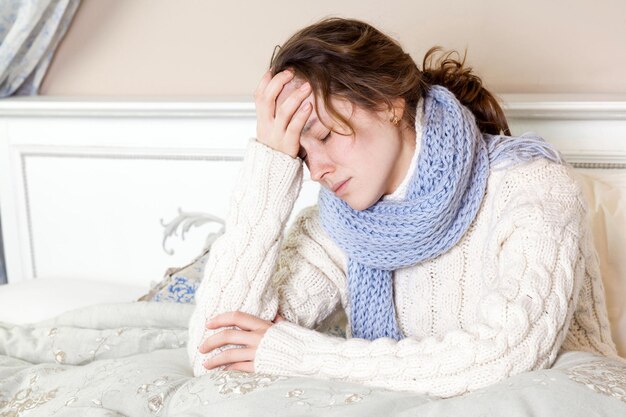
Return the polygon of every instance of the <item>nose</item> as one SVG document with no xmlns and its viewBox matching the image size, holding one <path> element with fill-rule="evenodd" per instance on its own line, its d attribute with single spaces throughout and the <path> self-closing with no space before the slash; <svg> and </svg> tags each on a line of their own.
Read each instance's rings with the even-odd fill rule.
<svg viewBox="0 0 626 417">
<path fill-rule="evenodd" d="M 326 174 L 333 171 L 333 163 L 324 152 L 322 152 L 311 150 L 307 155 L 308 164 L 308 168 L 310 172 L 312 181 L 321 182 Z"/>
</svg>

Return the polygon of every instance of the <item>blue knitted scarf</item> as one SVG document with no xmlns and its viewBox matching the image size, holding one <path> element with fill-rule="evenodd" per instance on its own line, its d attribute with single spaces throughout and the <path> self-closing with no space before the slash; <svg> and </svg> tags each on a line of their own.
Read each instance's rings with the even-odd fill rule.
<svg viewBox="0 0 626 417">
<path fill-rule="evenodd" d="M 319 196 L 320 221 L 323 227 L 348 256 L 348 287 L 352 336 L 372 340 L 382 337 L 389 337 L 398 340 L 405 338 L 397 324 L 393 300 L 392 271 L 414 265 L 436 257 L 452 248 L 461 238 L 476 216 L 484 196 L 490 167 L 497 163 L 501 167 L 542 156 L 559 163 L 563 162 L 559 153 L 540 137 L 528 133 L 518 137 L 484 134 L 479 131 L 473 114 L 445 87 L 433 84 L 425 95 L 422 139 L 416 168 L 410 180 L 405 199 L 401 201 L 380 200 L 372 206 L 362 211 L 355 210 L 322 186 Z"/>
</svg>

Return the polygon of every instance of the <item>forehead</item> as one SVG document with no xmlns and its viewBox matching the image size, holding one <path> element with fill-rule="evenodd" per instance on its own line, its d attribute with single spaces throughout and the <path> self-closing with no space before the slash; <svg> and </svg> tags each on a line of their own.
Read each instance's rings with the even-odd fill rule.
<svg viewBox="0 0 626 417">
<path fill-rule="evenodd" d="M 309 102 L 313 105 L 313 109 L 302 131 L 302 135 L 309 133 L 311 128 L 320 125 L 320 122 L 328 127 L 338 127 L 339 121 L 334 120 L 327 112 L 320 96 L 315 104 L 315 97 L 312 91 L 303 101 L 300 106 L 304 105 L 305 103 Z M 305 79 L 295 77 L 284 85 L 276 100 L 277 107 L 281 105 L 291 94 L 295 90 L 305 82 Z M 332 103 L 336 110 L 344 116 L 350 119 L 352 115 L 352 111 L 356 110 L 347 100 L 331 97 Z"/>
</svg>

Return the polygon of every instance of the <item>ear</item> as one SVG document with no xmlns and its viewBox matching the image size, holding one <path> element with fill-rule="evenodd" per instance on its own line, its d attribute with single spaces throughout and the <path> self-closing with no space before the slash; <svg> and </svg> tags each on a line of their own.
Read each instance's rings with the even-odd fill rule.
<svg viewBox="0 0 626 417">
<path fill-rule="evenodd" d="M 393 107 L 394 108 L 390 109 L 391 114 L 395 114 L 399 119 L 402 119 L 406 106 L 406 102 L 404 98 L 400 97 L 399 97 L 392 100 Z"/>
</svg>

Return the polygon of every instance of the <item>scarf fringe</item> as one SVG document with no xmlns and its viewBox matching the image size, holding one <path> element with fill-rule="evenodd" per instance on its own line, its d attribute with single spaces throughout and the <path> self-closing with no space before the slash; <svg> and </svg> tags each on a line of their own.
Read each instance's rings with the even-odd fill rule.
<svg viewBox="0 0 626 417">
<path fill-rule="evenodd" d="M 493 170 L 500 170 L 521 162 L 526 162 L 541 157 L 548 159 L 554 162 L 563 164 L 565 161 L 561 154 L 554 146 L 547 142 L 540 136 L 534 132 L 528 132 L 516 137 L 512 136 L 484 134 L 489 153 L 490 164 Z"/>
</svg>

